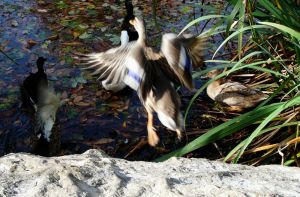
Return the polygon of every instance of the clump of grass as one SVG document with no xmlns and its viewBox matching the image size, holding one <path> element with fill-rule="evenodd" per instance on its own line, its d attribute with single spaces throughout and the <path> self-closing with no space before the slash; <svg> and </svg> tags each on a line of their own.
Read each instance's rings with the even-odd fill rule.
<svg viewBox="0 0 300 197">
<path fill-rule="evenodd" d="M 162 157 L 157 159 L 157 161 L 162 161 L 174 156 L 182 156 L 195 150 L 240 131 L 245 128 L 249 129 L 249 135 L 244 137 L 223 159 L 230 162 L 236 163 L 240 161 L 249 164 L 258 164 L 273 158 L 281 158 L 279 163 L 287 165 L 295 164 L 299 165 L 300 150 L 298 143 L 300 141 L 299 132 L 299 111 L 300 107 L 299 82 L 300 68 L 299 70 L 300 56 L 300 11 L 296 6 L 297 1 L 289 1 L 279 0 L 275 1 L 263 0 L 258 1 L 250 0 L 246 1 L 238 0 L 233 0 L 228 2 L 233 4 L 231 13 L 222 15 L 210 15 L 201 17 L 191 22 L 183 29 L 181 33 L 195 24 L 201 21 L 214 19 L 215 23 L 209 29 L 205 29 L 199 36 L 205 37 L 220 34 L 226 39 L 217 47 L 211 60 L 205 62 L 219 65 L 194 74 L 195 78 L 204 75 L 211 70 L 219 67 L 226 70 L 216 78 L 228 76 L 238 73 L 249 73 L 254 74 L 247 81 L 247 85 L 254 87 L 258 87 L 269 93 L 270 97 L 254 109 L 238 116 L 209 130 L 185 146 Z M 237 49 L 231 51 L 230 59 L 221 60 L 214 58 L 219 54 L 221 49 L 227 46 L 235 45 Z M 196 99 L 214 79 L 211 79 L 200 88 L 195 94 L 191 100 L 186 110 L 185 116 L 185 120 L 188 120 L 189 111 Z"/>
</svg>

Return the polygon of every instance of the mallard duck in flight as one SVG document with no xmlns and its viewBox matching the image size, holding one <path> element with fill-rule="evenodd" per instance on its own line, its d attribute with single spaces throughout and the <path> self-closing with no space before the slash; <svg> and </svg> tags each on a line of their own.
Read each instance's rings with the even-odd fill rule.
<svg viewBox="0 0 300 197">
<path fill-rule="evenodd" d="M 201 67 L 203 63 L 202 53 L 203 49 L 203 39 L 191 36 L 177 36 L 171 33 L 164 34 L 162 38 L 161 51 L 157 51 L 147 45 L 146 34 L 144 22 L 141 18 L 136 17 L 130 22 L 138 33 L 138 37 L 137 41 L 133 41 L 128 43 L 101 53 L 93 53 L 77 57 L 81 62 L 90 65 L 84 69 L 91 69 L 95 71 L 91 74 L 98 76 L 98 80 L 102 81 L 102 84 L 106 86 L 113 86 L 118 83 L 123 82 L 136 91 L 142 104 L 143 104 L 148 114 L 148 121 L 147 125 L 148 135 L 148 142 L 151 146 L 155 146 L 160 141 L 153 126 L 153 112 L 156 112 L 161 123 L 168 128 L 176 132 L 179 139 L 181 138 L 181 134 L 184 129 L 184 123 L 180 108 L 181 103 L 180 98 L 175 89 L 173 84 L 181 84 L 189 89 L 193 89 L 193 82 L 191 72 L 193 66 Z"/>
</svg>

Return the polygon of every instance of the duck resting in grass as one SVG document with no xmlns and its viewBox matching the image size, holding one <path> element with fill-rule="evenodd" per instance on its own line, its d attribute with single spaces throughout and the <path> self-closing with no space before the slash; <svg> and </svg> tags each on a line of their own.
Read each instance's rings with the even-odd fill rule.
<svg viewBox="0 0 300 197">
<path fill-rule="evenodd" d="M 35 133 L 38 134 L 39 138 L 49 144 L 53 143 L 51 140 L 53 127 L 55 123 L 56 119 L 56 114 L 59 107 L 63 104 L 59 97 L 55 94 L 54 90 L 53 90 L 48 87 L 48 83 L 47 76 L 44 70 L 43 66 L 46 59 L 42 57 L 38 57 L 37 63 L 38 71 L 35 73 L 31 73 L 23 82 L 21 86 L 21 92 L 23 105 L 28 108 L 28 107 L 32 109 L 34 117 Z"/>
<path fill-rule="evenodd" d="M 262 92 L 258 90 L 252 89 L 238 82 L 228 82 L 223 78 L 221 78 L 214 81 L 207 86 L 207 95 L 213 100 L 226 106 L 230 106 L 227 109 L 230 111 L 242 111 L 247 108 L 255 107 L 258 103 L 268 98 L 268 95 L 267 95 Z M 223 72 L 217 70 L 212 70 L 206 75 L 211 78 L 214 78 Z"/>
<path fill-rule="evenodd" d="M 201 67 L 203 63 L 202 53 L 203 49 L 203 39 L 192 36 L 177 36 L 171 33 L 164 34 L 162 38 L 161 51 L 157 51 L 147 45 L 146 34 L 144 22 L 141 18 L 136 17 L 130 22 L 138 33 L 138 37 L 137 41 L 133 41 L 119 47 L 100 53 L 93 53 L 80 56 L 76 58 L 82 63 L 89 65 L 86 69 L 91 69 L 95 71 L 91 75 L 97 75 L 99 81 L 104 81 L 108 84 L 114 84 L 123 82 L 136 91 L 141 102 L 147 111 L 148 117 L 147 129 L 148 133 L 148 142 L 151 146 L 155 146 L 159 142 L 159 138 L 153 126 L 153 113 L 156 112 L 161 123 L 169 129 L 175 131 L 179 140 L 184 130 L 184 123 L 180 108 L 181 103 L 180 98 L 175 89 L 173 84 L 181 84 L 189 89 L 193 89 L 193 82 L 191 72 L 193 66 Z"/>
</svg>

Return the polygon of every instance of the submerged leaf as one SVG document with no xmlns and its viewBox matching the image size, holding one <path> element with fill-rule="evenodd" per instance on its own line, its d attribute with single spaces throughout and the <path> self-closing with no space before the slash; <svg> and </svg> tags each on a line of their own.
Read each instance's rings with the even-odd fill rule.
<svg viewBox="0 0 300 197">
<path fill-rule="evenodd" d="M 88 32 L 85 32 L 78 37 L 81 39 L 87 39 L 91 37 L 93 35 L 86 33 Z"/>
<path fill-rule="evenodd" d="M 12 28 L 13 27 L 17 27 L 19 25 L 17 21 L 16 20 L 12 20 L 11 23 Z"/>
<path fill-rule="evenodd" d="M 57 3 L 57 7 L 60 9 L 65 9 L 69 7 L 64 1 L 60 1 Z"/>
</svg>

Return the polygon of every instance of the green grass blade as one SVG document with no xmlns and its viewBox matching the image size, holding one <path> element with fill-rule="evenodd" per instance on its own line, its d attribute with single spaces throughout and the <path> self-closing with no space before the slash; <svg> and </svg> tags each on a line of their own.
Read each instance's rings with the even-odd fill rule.
<svg viewBox="0 0 300 197">
<path fill-rule="evenodd" d="M 238 66 L 242 64 L 242 62 L 243 62 L 249 58 L 250 58 L 257 55 L 261 54 L 263 52 L 257 51 L 255 51 L 247 55 L 238 61 L 231 69 L 228 73 L 229 74 L 235 70 L 236 70 Z"/>
<path fill-rule="evenodd" d="M 233 72 L 242 69 L 247 68 L 259 70 L 265 72 L 271 73 L 275 75 L 275 76 L 279 76 L 284 78 L 288 78 L 288 76 L 281 73 L 280 72 L 265 68 L 264 68 L 259 65 L 268 64 L 266 63 L 284 62 L 288 62 L 291 60 L 261 60 L 263 61 L 259 61 L 248 64 L 241 64 L 241 66 L 231 70 L 227 71 L 228 72 L 232 73 Z M 225 67 L 232 67 L 238 62 L 232 62 L 224 60 L 208 60 L 204 62 L 211 63 L 220 63 L 229 65 L 227 66 L 222 66 Z M 214 66 L 215 69 L 220 68 L 218 67 Z M 212 68 L 210 68 L 209 71 L 214 69 Z"/>
<path fill-rule="evenodd" d="M 226 18 L 227 20 L 226 33 L 226 37 L 228 36 L 230 28 L 232 24 L 234 18 L 237 14 L 240 9 L 242 2 L 242 0 L 238 0 L 233 9 L 230 15 Z"/>
<path fill-rule="evenodd" d="M 224 18 L 227 16 L 223 15 L 206 15 L 208 16 L 203 16 L 196 19 L 187 24 L 181 31 L 178 35 L 180 35 L 186 30 L 190 27 L 194 25 L 195 24 L 196 24 L 204 20 L 207 20 L 215 18 Z"/>
<path fill-rule="evenodd" d="M 269 115 L 255 130 L 247 139 L 244 145 L 240 150 L 237 155 L 238 156 L 234 159 L 234 163 L 235 163 L 239 160 L 241 156 L 244 152 L 245 150 L 253 140 L 270 121 L 274 118 L 280 113 L 284 110 L 292 106 L 300 104 L 300 96 L 298 96 L 289 101 L 287 101 L 279 105 L 278 108 Z"/>
<path fill-rule="evenodd" d="M 186 154 L 190 152 L 206 145 L 231 134 L 244 128 L 265 117 L 274 111 L 282 103 L 276 103 L 274 104 L 268 105 L 254 111 L 251 111 L 244 114 L 224 123 L 210 130 L 206 133 L 197 138 L 182 148 L 181 148 L 163 156 L 155 160 L 156 161 L 163 161 L 171 157 L 176 156 L 178 157 Z"/>
<path fill-rule="evenodd" d="M 285 127 L 292 126 L 300 124 L 300 121 L 294 121 L 296 122 L 291 122 L 278 125 L 267 128 L 260 131 L 257 136 L 259 136 L 268 132 Z M 240 148 L 244 146 L 247 140 L 246 138 L 245 140 L 244 140 L 238 144 L 235 148 L 230 151 L 224 159 L 224 161 L 226 161 L 234 155 Z"/>
<path fill-rule="evenodd" d="M 267 28 L 269 26 L 263 25 L 251 25 L 253 26 L 248 26 L 237 30 L 234 32 L 222 42 L 215 52 L 212 58 L 213 60 L 215 56 L 218 51 L 231 39 L 236 36 L 240 33 L 248 30 L 255 29 L 263 28 Z"/>
<path fill-rule="evenodd" d="M 280 24 L 269 22 L 259 22 L 259 24 L 270 26 L 275 28 L 281 31 L 289 34 L 294 37 L 300 42 L 300 33 L 295 30 L 291 28 Z"/>
<path fill-rule="evenodd" d="M 245 1 L 241 1 L 241 6 L 239 12 L 239 18 L 238 29 L 242 29 L 244 26 L 245 10 L 245 5 L 246 7 L 245 3 L 246 3 Z M 241 31 L 238 35 L 238 48 L 239 60 L 241 57 L 242 53 L 243 37 L 243 31 Z"/>
<path fill-rule="evenodd" d="M 259 104 L 256 108 L 259 108 L 263 106 L 276 96 L 277 94 L 281 92 L 284 87 L 290 82 L 291 78 L 289 77 L 285 79 L 284 78 L 284 82 L 280 84 L 280 85 L 271 95 L 270 94 L 268 98 Z"/>
<path fill-rule="evenodd" d="M 273 3 L 270 2 L 272 1 L 266 0 L 259 0 L 258 3 L 260 4 L 266 9 L 274 16 L 278 19 L 282 20 L 286 22 L 288 21 L 284 20 L 283 19 L 283 13 L 279 9 L 275 7 Z"/>
</svg>

